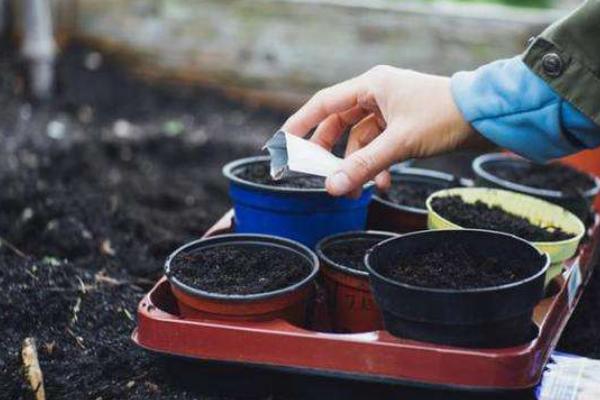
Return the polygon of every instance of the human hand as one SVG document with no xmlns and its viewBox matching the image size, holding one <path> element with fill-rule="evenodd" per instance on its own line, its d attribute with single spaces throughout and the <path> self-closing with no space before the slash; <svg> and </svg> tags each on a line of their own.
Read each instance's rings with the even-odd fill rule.
<svg viewBox="0 0 600 400">
<path fill-rule="evenodd" d="M 351 127 L 345 158 L 339 170 L 327 178 L 326 187 L 329 193 L 336 196 L 356 193 L 367 181 L 374 179 L 378 186 L 384 189 L 390 185 L 388 167 L 397 162 L 411 158 L 422 158 L 446 152 L 483 140 L 463 118 L 452 97 L 449 78 L 386 66 L 377 66 L 362 75 L 319 91 L 303 106 L 283 124 L 282 130 L 304 138 L 313 127 L 318 126 L 310 140 L 330 151 L 347 128 Z"/>
</svg>

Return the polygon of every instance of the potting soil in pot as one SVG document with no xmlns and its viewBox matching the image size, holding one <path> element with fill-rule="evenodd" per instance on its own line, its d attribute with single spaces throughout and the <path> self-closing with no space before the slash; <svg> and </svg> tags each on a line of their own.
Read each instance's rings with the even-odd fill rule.
<svg viewBox="0 0 600 400">
<path fill-rule="evenodd" d="M 258 162 L 256 163 L 245 166 L 238 171 L 236 171 L 236 175 L 240 178 L 254 183 L 272 186 L 289 188 L 314 189 L 324 188 L 325 183 L 325 178 L 322 177 L 296 173 L 292 173 L 280 180 L 273 180 L 270 174 L 270 166 L 268 162 Z"/>
<path fill-rule="evenodd" d="M 427 198 L 434 192 L 447 188 L 447 186 L 430 182 L 420 181 L 395 181 L 388 191 L 380 194 L 381 198 L 397 204 L 416 208 L 425 209 L 425 203 Z"/>
<path fill-rule="evenodd" d="M 464 228 L 495 230 L 512 234 L 533 242 L 547 242 L 567 240 L 575 236 L 574 234 L 564 231 L 558 227 L 542 227 L 531 223 L 525 218 L 508 212 L 497 206 L 491 206 L 481 201 L 473 203 L 467 203 L 458 195 L 439 197 L 433 199 L 431 204 L 433 209 L 443 217 L 456 224 Z"/>
<path fill-rule="evenodd" d="M 523 161 L 523 163 L 518 165 L 495 163 L 485 166 L 485 170 L 499 177 L 515 183 L 535 188 L 579 193 L 587 191 L 595 186 L 595 182 L 587 175 L 565 165 L 556 163 L 554 164 L 541 165 Z"/>
<path fill-rule="evenodd" d="M 379 272 L 383 275 L 395 281 L 421 287 L 447 289 L 464 289 L 490 287 L 506 284 L 524 279 L 536 273 L 537 269 L 529 263 L 525 263 L 515 254 L 500 258 L 477 254 L 460 243 L 441 243 L 438 247 L 430 251 L 400 258 L 399 262 L 393 264 L 383 265 Z"/>
<path fill-rule="evenodd" d="M 178 254 L 172 261 L 171 268 L 173 276 L 186 285 L 211 293 L 247 295 L 269 292 L 284 288 L 300 281 L 310 274 L 311 269 L 306 259 L 300 255 L 290 251 L 282 251 L 281 249 L 247 245 L 243 246 L 238 245 L 226 245 Z"/>
<path fill-rule="evenodd" d="M 334 262 L 352 269 L 362 271 L 366 270 L 364 263 L 364 258 L 367 251 L 372 247 L 386 238 L 356 238 L 352 239 L 347 239 L 336 241 L 323 248 L 324 255 Z"/>
</svg>

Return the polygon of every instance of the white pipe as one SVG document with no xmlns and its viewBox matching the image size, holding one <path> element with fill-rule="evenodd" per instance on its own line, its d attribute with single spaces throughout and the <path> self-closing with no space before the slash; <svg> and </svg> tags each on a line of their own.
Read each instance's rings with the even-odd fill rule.
<svg viewBox="0 0 600 400">
<path fill-rule="evenodd" d="M 24 36 L 21 50 L 21 54 L 28 63 L 29 81 L 29 85 L 31 93 L 35 98 L 42 99 L 48 98 L 51 96 L 54 83 L 54 66 L 57 48 L 54 38 L 50 0 L 20 0 L 23 31 Z"/>
</svg>

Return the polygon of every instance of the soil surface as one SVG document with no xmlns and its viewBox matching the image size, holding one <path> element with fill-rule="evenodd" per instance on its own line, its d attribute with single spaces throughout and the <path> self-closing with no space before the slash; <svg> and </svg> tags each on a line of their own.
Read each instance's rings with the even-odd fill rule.
<svg viewBox="0 0 600 400">
<path fill-rule="evenodd" d="M 272 179 L 270 173 L 270 165 L 266 162 L 256 162 L 258 163 L 248 165 L 235 172 L 239 178 L 255 183 L 282 188 L 290 188 L 317 189 L 324 188 L 325 178 L 311 175 L 295 173 L 288 173 L 288 175 L 281 179 L 277 180 Z"/>
<path fill-rule="evenodd" d="M 432 202 L 432 208 L 443 217 L 452 222 L 464 228 L 485 229 L 499 231 L 513 234 L 527 240 L 537 242 L 548 242 L 565 240 L 574 237 L 573 233 L 568 233 L 557 227 L 542 227 L 532 224 L 525 218 L 510 213 L 497 206 L 490 206 L 480 200 L 474 203 L 467 203 L 458 195 L 434 198 Z"/>
<path fill-rule="evenodd" d="M 535 188 L 562 191 L 569 193 L 580 193 L 589 190 L 595 186 L 595 182 L 586 174 L 580 172 L 568 166 L 556 163 L 543 165 L 533 163 L 523 160 L 517 160 L 515 165 L 496 163 L 485 167 L 485 170 L 503 179 L 523 185 Z"/>
<path fill-rule="evenodd" d="M 230 207 L 222 166 L 233 159 L 254 155 L 285 118 L 279 115 L 242 107 L 210 91 L 160 85 L 150 85 L 131 77 L 116 62 L 88 48 L 73 46 L 65 50 L 58 64 L 58 87 L 56 96 L 49 103 L 35 104 L 27 98 L 17 54 L 6 48 L 0 48 L 0 238 L 0 390 L 0 399 L 33 399 L 23 374 L 20 354 L 22 341 L 30 335 L 36 339 L 48 399 L 203 399 L 214 398 L 201 392 L 191 392 L 179 382 L 175 369 L 165 367 L 163 360 L 137 348 L 129 338 L 135 326 L 137 303 L 162 274 L 162 265 L 167 255 L 185 242 L 196 239 Z"/>
<path fill-rule="evenodd" d="M 237 245 L 225 245 L 178 254 L 173 260 L 171 265 L 173 276 L 186 285 L 213 293 L 247 295 L 269 292 L 285 288 L 299 282 L 308 276 L 312 270 L 309 261 L 298 253 L 264 246 L 235 244 Z"/>
<path fill-rule="evenodd" d="M 27 98 L 17 54 L 0 45 L 0 238 L 0 391 L 0 399 L 30 399 L 34 398 L 23 375 L 20 353 L 22 341 L 29 336 L 36 339 L 48 399 L 134 400 L 149 399 L 228 399 L 247 388 L 249 372 L 226 366 L 218 368 L 202 363 L 204 374 L 192 376 L 198 386 L 191 389 L 180 380 L 182 371 L 132 344 L 130 336 L 136 324 L 136 304 L 162 274 L 162 266 L 167 255 L 179 246 L 198 237 L 230 207 L 226 181 L 221 174 L 222 166 L 233 159 L 255 155 L 286 117 L 243 107 L 212 92 L 178 86 L 150 85 L 130 76 L 113 60 L 89 48 L 74 45 L 65 50 L 58 64 L 59 87 L 55 99 L 45 104 L 34 104 Z M 561 341 L 561 349 L 600 358 L 600 275 L 596 273 Z M 225 383 L 215 391 L 210 389 L 212 374 L 218 370 Z M 259 398 L 281 398 L 268 392 Z M 266 376 L 263 370 L 253 376 Z M 290 379 L 279 386 L 290 386 Z"/>
<path fill-rule="evenodd" d="M 380 242 L 388 238 L 354 238 L 335 241 L 329 244 L 322 249 L 324 255 L 334 262 L 354 270 L 365 271 L 366 269 L 364 262 L 365 256 L 368 250 Z"/>
<path fill-rule="evenodd" d="M 488 287 L 511 283 L 531 276 L 538 271 L 535 267 L 525 263 L 515 255 L 508 255 L 504 258 L 490 257 L 476 254 L 466 245 L 455 243 L 442 243 L 437 247 L 426 253 L 419 253 L 404 257 L 399 263 L 384 265 L 378 270 L 383 275 L 396 281 L 421 287 L 445 289 L 463 289 Z"/>
<path fill-rule="evenodd" d="M 437 191 L 448 188 L 450 186 L 445 184 L 421 181 L 394 180 L 391 186 L 387 192 L 381 192 L 379 195 L 384 199 L 397 204 L 424 210 L 426 209 L 425 203 L 429 195 Z"/>
</svg>

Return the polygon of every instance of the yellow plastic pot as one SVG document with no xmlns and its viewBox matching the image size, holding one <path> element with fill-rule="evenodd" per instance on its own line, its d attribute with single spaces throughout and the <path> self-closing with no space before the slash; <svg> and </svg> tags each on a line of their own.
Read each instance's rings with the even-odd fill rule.
<svg viewBox="0 0 600 400">
<path fill-rule="evenodd" d="M 428 229 L 458 229 L 462 227 L 443 217 L 433 210 L 431 203 L 434 198 L 458 195 L 467 203 L 473 203 L 481 201 L 491 206 L 499 206 L 509 213 L 526 218 L 533 224 L 544 227 L 551 226 L 561 228 L 564 232 L 574 233 L 574 237 L 566 240 L 549 242 L 531 242 L 537 249 L 548 254 L 551 260 L 552 265 L 549 269 L 546 277 L 548 281 L 560 274 L 563 262 L 574 255 L 585 232 L 585 227 L 582 221 L 572 213 L 561 207 L 537 198 L 505 190 L 484 188 L 456 188 L 438 191 L 434 193 L 427 199 L 426 204 L 428 212 Z"/>
</svg>

